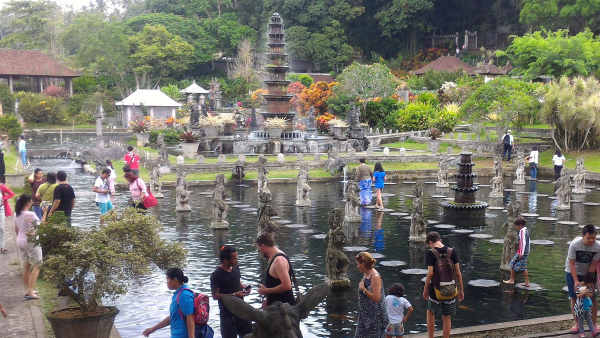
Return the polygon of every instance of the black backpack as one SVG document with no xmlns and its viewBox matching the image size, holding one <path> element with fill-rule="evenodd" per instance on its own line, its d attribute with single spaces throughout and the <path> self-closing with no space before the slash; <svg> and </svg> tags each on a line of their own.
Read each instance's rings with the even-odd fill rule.
<svg viewBox="0 0 600 338">
<path fill-rule="evenodd" d="M 503 143 L 506 145 L 510 145 L 510 135 L 506 134 L 503 139 Z"/>
</svg>

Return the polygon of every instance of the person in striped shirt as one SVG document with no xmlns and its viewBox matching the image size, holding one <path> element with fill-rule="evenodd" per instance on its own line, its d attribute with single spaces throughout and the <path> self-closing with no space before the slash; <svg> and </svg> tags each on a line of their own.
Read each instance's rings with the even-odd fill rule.
<svg viewBox="0 0 600 338">
<path fill-rule="evenodd" d="M 530 250 L 530 236 L 527 228 L 525 219 L 519 216 L 514 222 L 514 225 L 518 232 L 518 246 L 517 251 L 511 260 L 509 264 L 511 267 L 511 274 L 510 279 L 502 282 L 509 284 L 515 284 L 515 275 L 519 272 L 523 272 L 524 280 L 523 286 L 528 287 L 529 285 L 529 279 L 527 265 L 527 261 Z"/>
</svg>

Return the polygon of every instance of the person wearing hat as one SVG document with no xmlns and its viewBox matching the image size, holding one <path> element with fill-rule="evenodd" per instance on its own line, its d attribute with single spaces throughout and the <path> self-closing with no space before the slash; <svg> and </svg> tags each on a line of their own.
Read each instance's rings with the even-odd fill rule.
<svg viewBox="0 0 600 338">
<path fill-rule="evenodd" d="M 502 154 L 503 159 L 505 159 L 507 154 L 508 154 L 507 162 L 511 160 L 512 150 L 513 150 L 514 138 L 511 134 L 511 130 L 509 128 L 502 138 L 503 148 L 503 156 Z"/>
</svg>

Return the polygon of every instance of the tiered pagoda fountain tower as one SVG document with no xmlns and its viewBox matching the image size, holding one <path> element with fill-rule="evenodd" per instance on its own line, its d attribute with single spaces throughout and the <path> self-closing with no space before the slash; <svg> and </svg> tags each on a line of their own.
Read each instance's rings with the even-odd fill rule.
<svg viewBox="0 0 600 338">
<path fill-rule="evenodd" d="M 472 169 L 475 164 L 472 161 L 472 153 L 462 153 L 458 165 L 458 173 L 455 175 L 457 183 L 452 189 L 456 192 L 454 201 L 446 201 L 442 203 L 444 210 L 444 222 L 456 225 L 460 227 L 479 226 L 485 225 L 485 211 L 488 206 L 486 202 L 476 201 L 475 194 L 479 188 L 473 184 L 476 175 L 472 173 Z"/>
<path fill-rule="evenodd" d="M 264 118 L 280 117 L 288 120 L 291 126 L 296 112 L 290 112 L 290 101 L 293 96 L 287 94 L 287 88 L 290 82 L 286 80 L 286 75 L 289 69 L 287 62 L 288 55 L 285 52 L 285 36 L 283 20 L 278 13 L 274 13 L 271 17 L 268 27 L 268 43 L 269 51 L 266 55 L 269 63 L 264 67 L 268 78 L 264 81 L 267 87 L 268 93 L 263 96 L 266 102 L 266 111 L 262 112 Z"/>
</svg>

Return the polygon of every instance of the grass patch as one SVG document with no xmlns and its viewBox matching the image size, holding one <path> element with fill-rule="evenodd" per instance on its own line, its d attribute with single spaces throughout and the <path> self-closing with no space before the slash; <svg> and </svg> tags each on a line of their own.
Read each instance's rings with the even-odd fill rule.
<svg viewBox="0 0 600 338">
<path fill-rule="evenodd" d="M 40 303 L 46 329 L 47 337 L 51 338 L 55 337 L 52 329 L 50 324 L 45 315 L 55 310 L 59 305 L 58 292 L 57 288 L 47 281 L 40 277 L 37 282 L 37 289 L 39 293 L 40 299 Z"/>
<path fill-rule="evenodd" d="M 582 157 L 584 158 L 585 169 L 591 172 L 600 172 L 600 153 L 596 151 L 586 151 L 582 152 L 573 152 L 565 154 L 566 160 L 565 166 L 570 169 L 574 169 L 576 165 L 577 158 Z M 548 150 L 540 153 L 540 166 L 547 167 L 553 167 L 552 160 L 553 154 L 554 156 L 554 151 Z"/>
<path fill-rule="evenodd" d="M 26 128 L 29 129 L 72 129 L 73 127 L 76 129 L 95 129 L 95 126 L 96 127 L 94 123 L 76 123 L 74 126 L 71 122 L 71 124 L 67 124 L 61 125 L 45 123 L 34 123 L 30 122 L 26 124 Z"/>
<path fill-rule="evenodd" d="M 9 174 L 16 174 L 16 166 L 18 160 L 19 162 L 19 157 L 16 151 L 13 146 L 9 146 L 4 148 L 4 158 L 6 173 Z"/>
<path fill-rule="evenodd" d="M 536 123 L 538 124 L 533 124 L 523 125 L 522 128 L 529 129 L 550 129 L 552 128 L 551 125 L 544 123 Z M 489 127 L 495 127 L 498 125 L 494 122 L 486 122 L 485 121 L 484 126 Z M 513 129 L 517 129 L 515 126 Z"/>
<path fill-rule="evenodd" d="M 384 144 L 380 146 L 394 148 L 403 148 L 413 150 L 428 151 L 428 147 L 426 143 L 422 143 L 412 140 L 408 140 L 406 141 Z M 446 153 L 449 146 L 452 148 L 452 153 L 458 153 L 461 151 L 460 147 L 457 147 L 446 142 L 440 142 L 440 152 Z"/>
</svg>

